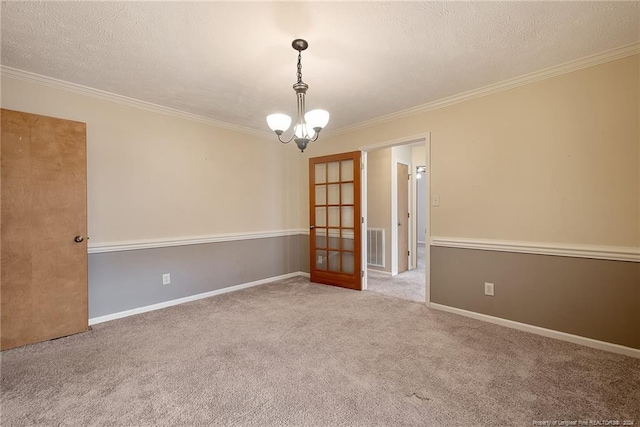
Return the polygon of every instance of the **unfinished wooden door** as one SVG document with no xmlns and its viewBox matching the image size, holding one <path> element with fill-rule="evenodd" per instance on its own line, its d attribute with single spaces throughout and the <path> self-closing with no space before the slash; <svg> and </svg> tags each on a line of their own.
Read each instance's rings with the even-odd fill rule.
<svg viewBox="0 0 640 427">
<path fill-rule="evenodd" d="M 309 159 L 310 201 L 310 275 L 313 282 L 361 290 L 361 226 L 360 193 L 360 151 Z"/>
<path fill-rule="evenodd" d="M 398 273 L 408 270 L 409 248 L 408 240 L 409 234 L 409 209 L 408 186 L 409 175 L 407 165 L 400 163 L 396 163 L 397 181 L 397 255 Z"/>
<path fill-rule="evenodd" d="M 86 188 L 86 131 L 83 123 L 1 109 L 1 242 L 0 246 L 1 349 L 6 349 L 86 331 L 88 327 Z"/>
</svg>

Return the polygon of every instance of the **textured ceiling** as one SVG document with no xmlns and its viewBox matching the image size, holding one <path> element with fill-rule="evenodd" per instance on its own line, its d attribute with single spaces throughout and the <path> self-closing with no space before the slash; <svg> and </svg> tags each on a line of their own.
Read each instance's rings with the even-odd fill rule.
<svg viewBox="0 0 640 427">
<path fill-rule="evenodd" d="M 264 117 L 271 112 L 295 113 L 295 96 L 291 86 L 295 82 L 296 52 L 289 46 L 293 38 L 307 38 L 310 48 L 303 53 L 303 78 L 309 85 L 307 108 L 326 108 L 332 115 L 327 131 L 340 128 L 638 41 L 640 39 L 639 2 L 394 2 L 390 3 L 320 2 L 9 2 L 2 2 L 1 17 L 2 48 L 0 61 L 3 65 L 169 107 L 256 130 L 268 131 Z"/>
</svg>

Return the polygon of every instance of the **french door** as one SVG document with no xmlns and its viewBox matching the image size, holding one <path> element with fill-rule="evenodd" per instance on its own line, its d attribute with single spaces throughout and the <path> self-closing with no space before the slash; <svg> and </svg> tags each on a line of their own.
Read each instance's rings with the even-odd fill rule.
<svg viewBox="0 0 640 427">
<path fill-rule="evenodd" d="M 338 286 L 358 290 L 362 290 L 361 254 L 360 163 L 361 153 L 359 151 L 314 158 L 311 158 L 309 166 L 310 201 L 310 274 L 312 282 Z"/>
</svg>

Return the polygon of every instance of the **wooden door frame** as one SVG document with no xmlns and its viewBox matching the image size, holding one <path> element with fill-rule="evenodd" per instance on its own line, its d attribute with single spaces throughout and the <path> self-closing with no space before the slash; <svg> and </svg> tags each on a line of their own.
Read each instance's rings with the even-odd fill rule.
<svg viewBox="0 0 640 427">
<path fill-rule="evenodd" d="M 419 180 L 417 178 L 411 180 L 411 189 L 415 202 L 411 209 L 412 221 L 411 220 L 412 233 L 414 241 L 414 248 L 415 252 L 411 256 L 411 262 L 413 267 L 417 269 L 417 248 L 418 244 L 422 241 L 426 246 L 426 242 L 420 239 L 418 235 L 419 234 L 418 225 L 420 215 L 418 211 L 418 184 Z M 413 165 L 413 174 L 417 174 L 417 167 L 426 167 L 426 165 L 421 164 L 419 165 Z M 428 208 L 426 205 L 429 201 L 425 200 L 425 216 Z M 422 239 L 426 239 L 423 236 Z M 427 174 L 425 171 L 425 175 Z"/>
<path fill-rule="evenodd" d="M 424 160 L 424 164 L 427 168 L 424 179 L 426 179 L 426 217 L 425 221 L 427 228 L 425 238 L 425 304 L 429 307 L 431 303 L 430 292 L 430 274 L 431 266 L 430 262 L 431 218 L 431 157 L 430 153 L 431 145 L 431 132 L 421 134 L 360 147 L 362 164 L 361 171 L 361 193 L 362 237 L 362 268 L 364 272 L 362 284 L 362 290 L 367 289 L 368 270 L 366 257 L 367 239 L 367 234 L 366 232 L 368 223 L 367 212 L 367 162 L 368 152 L 380 149 L 389 148 L 394 146 L 409 145 L 420 143 L 425 143 L 426 158 Z"/>
</svg>

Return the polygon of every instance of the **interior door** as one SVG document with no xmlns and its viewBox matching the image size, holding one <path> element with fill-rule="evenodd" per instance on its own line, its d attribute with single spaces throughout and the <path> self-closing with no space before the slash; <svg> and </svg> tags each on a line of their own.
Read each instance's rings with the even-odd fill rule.
<svg viewBox="0 0 640 427">
<path fill-rule="evenodd" d="M 83 123 L 1 109 L 1 162 L 1 274 L 1 333 L 0 348 L 6 349 L 81 332 L 88 330 L 86 187 L 86 131 Z"/>
<path fill-rule="evenodd" d="M 310 159 L 309 169 L 310 177 L 310 270 L 312 282 L 338 286 L 358 290 L 362 290 L 361 254 L 360 163 L 361 153 L 358 151 Z"/>
<path fill-rule="evenodd" d="M 398 273 L 408 270 L 409 248 L 408 240 L 409 234 L 409 212 L 408 181 L 409 177 L 408 170 L 408 166 L 401 163 L 396 163 L 397 177 L 397 247 Z"/>
</svg>

